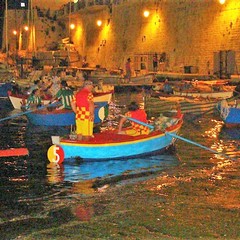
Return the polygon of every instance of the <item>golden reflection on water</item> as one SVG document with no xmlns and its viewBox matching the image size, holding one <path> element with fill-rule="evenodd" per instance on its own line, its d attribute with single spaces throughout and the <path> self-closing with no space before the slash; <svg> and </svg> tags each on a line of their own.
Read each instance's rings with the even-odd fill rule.
<svg viewBox="0 0 240 240">
<path fill-rule="evenodd" d="M 63 182 L 64 178 L 64 173 L 63 175 L 64 170 L 64 166 L 61 164 L 59 164 L 52 162 L 47 165 L 47 178 L 49 183 L 59 183 Z"/>
<path fill-rule="evenodd" d="M 236 153 L 236 145 L 238 141 L 233 140 L 221 139 L 220 134 L 224 126 L 223 122 L 217 120 L 211 119 L 211 122 L 215 125 L 211 128 L 205 131 L 205 134 L 208 138 L 215 139 L 210 148 L 215 150 L 221 154 L 217 155 L 219 154 L 215 154 L 215 158 L 223 160 L 227 158 L 234 160 L 237 160 L 233 158 L 238 156 Z"/>
</svg>

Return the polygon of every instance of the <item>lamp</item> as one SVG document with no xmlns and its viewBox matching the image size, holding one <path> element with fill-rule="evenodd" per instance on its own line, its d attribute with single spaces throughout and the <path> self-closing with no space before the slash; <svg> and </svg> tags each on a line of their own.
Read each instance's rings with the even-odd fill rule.
<svg viewBox="0 0 240 240">
<path fill-rule="evenodd" d="M 75 29 L 75 24 L 71 23 L 73 24 L 70 24 L 70 28 L 71 30 Z"/>
<path fill-rule="evenodd" d="M 29 28 L 26 24 L 26 26 L 24 26 L 24 30 L 27 31 L 29 30 Z"/>
<path fill-rule="evenodd" d="M 102 21 L 101 20 L 97 20 L 97 25 L 100 27 L 102 25 Z"/>
<path fill-rule="evenodd" d="M 145 10 L 143 14 L 145 18 L 146 17 L 147 18 L 148 16 L 149 18 L 150 12 L 147 10 Z"/>
</svg>

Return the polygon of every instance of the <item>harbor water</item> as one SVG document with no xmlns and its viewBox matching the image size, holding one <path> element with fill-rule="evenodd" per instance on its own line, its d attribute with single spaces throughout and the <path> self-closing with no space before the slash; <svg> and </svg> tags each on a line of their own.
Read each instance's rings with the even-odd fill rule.
<svg viewBox="0 0 240 240">
<path fill-rule="evenodd" d="M 77 201 L 76 199 L 83 198 L 88 194 L 96 191 L 100 191 L 112 184 L 130 184 L 158 176 L 169 170 L 179 172 L 179 167 L 183 164 L 189 164 L 189 168 L 196 165 L 200 167 L 205 166 L 216 166 L 220 163 L 233 162 L 239 158 L 240 154 L 240 128 L 226 129 L 217 112 L 213 107 L 212 111 L 197 113 L 186 113 L 184 117 L 184 124 L 180 132 L 180 136 L 192 141 L 203 145 L 216 151 L 224 153 L 218 155 L 191 144 L 185 141 L 177 140 L 175 144 L 175 148 L 165 154 L 125 160 L 111 160 L 98 162 L 68 161 L 60 165 L 53 163 L 49 163 L 47 156 L 48 149 L 51 145 L 51 136 L 67 134 L 70 128 L 48 127 L 42 127 L 30 125 L 25 116 L 20 116 L 6 121 L 0 122 L 1 133 L 0 142 L 0 149 L 18 148 L 23 147 L 29 150 L 29 156 L 11 157 L 2 157 L 0 160 L 0 224 L 5 224 L 9 227 L 17 221 L 24 219 L 30 219 L 37 216 L 43 218 L 47 212 L 56 208 L 64 202 Z M 121 107 L 121 111 L 126 110 L 127 104 L 131 101 L 138 101 L 144 105 L 149 117 L 158 116 L 160 113 L 158 109 L 159 99 L 152 99 L 148 98 L 141 92 L 134 92 L 126 94 L 119 93 L 114 95 L 113 101 L 116 105 Z M 1 118 L 19 113 L 19 111 L 13 109 L 8 99 L 1 99 L 0 106 Z M 116 127 L 117 123 L 112 120 L 108 123 Z M 101 183 L 94 187 L 95 182 Z"/>
</svg>

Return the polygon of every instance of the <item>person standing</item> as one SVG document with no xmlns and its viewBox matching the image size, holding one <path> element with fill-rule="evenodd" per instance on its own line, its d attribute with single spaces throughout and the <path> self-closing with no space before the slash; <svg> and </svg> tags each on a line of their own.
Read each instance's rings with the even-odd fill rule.
<svg viewBox="0 0 240 240">
<path fill-rule="evenodd" d="M 128 107 L 128 111 L 120 120 L 119 125 L 118 134 L 125 134 L 133 136 L 135 136 L 147 134 L 150 132 L 148 127 L 138 123 L 131 121 L 131 128 L 127 128 L 129 129 L 123 131 L 122 129 L 123 125 L 126 121 L 128 117 L 133 118 L 141 122 L 146 123 L 147 123 L 147 115 L 144 109 L 140 109 L 138 104 L 135 102 L 131 102 L 129 106 Z"/>
<path fill-rule="evenodd" d="M 155 55 L 153 57 L 153 68 L 154 72 L 157 72 L 158 70 L 158 62 L 157 53 L 155 53 Z"/>
<path fill-rule="evenodd" d="M 93 137 L 93 131 L 94 115 L 94 111 L 93 92 L 92 94 L 93 88 L 93 83 L 90 81 L 86 80 L 84 83 L 84 87 L 76 93 L 71 103 L 71 106 L 76 115 L 76 129 L 77 139 L 80 140 L 87 140 Z"/>
<path fill-rule="evenodd" d="M 131 80 L 131 60 L 132 59 L 128 58 L 126 63 L 125 66 L 126 76 L 125 76 L 128 82 L 132 81 Z"/>
</svg>

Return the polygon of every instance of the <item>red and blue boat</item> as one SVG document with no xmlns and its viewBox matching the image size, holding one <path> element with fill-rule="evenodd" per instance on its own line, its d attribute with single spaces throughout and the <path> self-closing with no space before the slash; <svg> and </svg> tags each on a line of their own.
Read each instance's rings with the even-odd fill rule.
<svg viewBox="0 0 240 240">
<path fill-rule="evenodd" d="M 42 109 L 33 111 L 27 111 L 25 115 L 30 123 L 34 125 L 43 126 L 66 126 L 75 125 L 75 114 L 72 110 L 62 109 L 55 109 L 50 111 L 46 108 Z M 94 122 L 95 124 L 100 123 L 106 118 L 107 114 L 108 102 L 95 102 L 94 118 Z"/>
<path fill-rule="evenodd" d="M 115 159 L 130 158 L 138 156 L 150 155 L 162 152 L 172 145 L 176 139 L 175 137 L 183 124 L 182 115 L 181 118 L 176 119 L 175 123 L 164 130 L 154 130 L 147 135 L 133 136 L 118 134 L 117 130 L 109 130 L 99 133 L 95 133 L 93 138 L 86 140 L 73 140 L 66 138 L 61 138 L 57 136 L 53 136 L 52 139 L 53 144 L 61 147 L 64 153 L 64 159 L 78 158 L 89 160 L 96 160 Z"/>
</svg>

